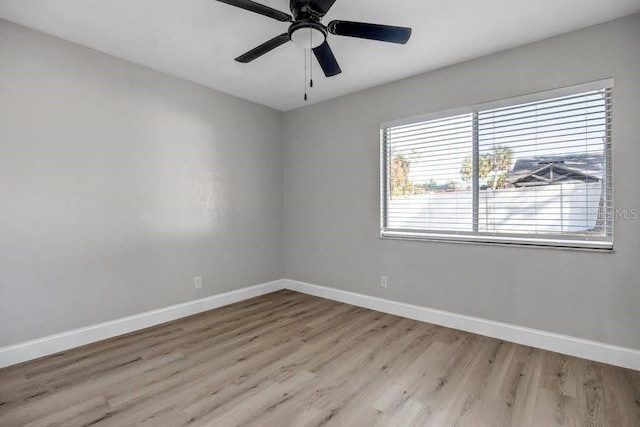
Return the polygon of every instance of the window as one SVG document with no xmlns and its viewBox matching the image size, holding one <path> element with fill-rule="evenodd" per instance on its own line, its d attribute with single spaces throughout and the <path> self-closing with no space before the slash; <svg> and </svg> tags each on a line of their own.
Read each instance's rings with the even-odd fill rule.
<svg viewBox="0 0 640 427">
<path fill-rule="evenodd" d="M 381 237 L 436 240 L 508 243 L 549 246 L 611 249 L 613 244 L 613 225 L 611 127 L 612 80 L 607 80 L 433 115 L 383 124 L 381 130 L 382 152 L 382 194 Z"/>
</svg>

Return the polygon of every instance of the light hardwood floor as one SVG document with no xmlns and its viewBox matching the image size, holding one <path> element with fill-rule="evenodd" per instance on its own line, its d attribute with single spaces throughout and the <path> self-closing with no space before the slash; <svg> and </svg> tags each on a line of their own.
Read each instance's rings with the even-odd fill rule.
<svg viewBox="0 0 640 427">
<path fill-rule="evenodd" d="M 558 426 L 640 426 L 640 372 L 610 366 L 432 325 L 288 291 L 280 291 L 198 315 L 0 370 L 0 426 L 89 425 L 141 425 L 160 426 L 201 425 L 227 426 L 240 425 L 263 426 L 333 425 L 338 426 Z"/>
</svg>

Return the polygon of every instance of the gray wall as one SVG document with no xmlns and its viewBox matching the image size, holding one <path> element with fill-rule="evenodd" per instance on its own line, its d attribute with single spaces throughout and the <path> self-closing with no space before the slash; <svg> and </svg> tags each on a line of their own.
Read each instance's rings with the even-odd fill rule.
<svg viewBox="0 0 640 427">
<path fill-rule="evenodd" d="M 615 254 L 558 250 L 383 240 L 379 239 L 379 124 L 384 121 L 500 99 L 611 77 L 615 77 L 614 136 L 615 207 L 640 209 L 640 14 L 375 88 L 287 113 L 284 119 L 285 277 L 473 316 L 640 349 L 640 220 L 618 218 L 615 224 Z M 380 275 L 388 275 L 389 289 L 380 288 Z"/>
<path fill-rule="evenodd" d="M 0 346 L 7 345 L 275 279 L 282 278 L 282 113 L 235 98 L 0 20 Z M 193 276 L 204 276 L 203 290 L 193 290 Z"/>
</svg>

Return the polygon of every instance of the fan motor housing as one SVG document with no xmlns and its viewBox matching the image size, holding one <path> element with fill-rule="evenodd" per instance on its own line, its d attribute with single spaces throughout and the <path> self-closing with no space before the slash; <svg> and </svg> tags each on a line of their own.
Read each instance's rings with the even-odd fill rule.
<svg viewBox="0 0 640 427">
<path fill-rule="evenodd" d="M 310 9 L 308 4 L 308 0 L 290 0 L 290 9 L 295 21 L 302 20 L 308 20 L 312 19 L 315 20 L 319 20 L 320 16 L 319 16 Z"/>
</svg>

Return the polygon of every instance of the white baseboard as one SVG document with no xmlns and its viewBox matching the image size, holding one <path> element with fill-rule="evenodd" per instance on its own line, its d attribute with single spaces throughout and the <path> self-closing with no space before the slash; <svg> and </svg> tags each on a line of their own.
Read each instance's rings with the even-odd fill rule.
<svg viewBox="0 0 640 427">
<path fill-rule="evenodd" d="M 6 347 L 0 348 L 0 368 L 16 364 L 113 337 L 206 311 L 251 298 L 283 289 L 283 280 L 277 280 L 208 297 L 106 322 Z"/>
<path fill-rule="evenodd" d="M 616 346 L 549 332 L 443 311 L 384 299 L 297 281 L 285 279 L 283 285 L 288 289 L 386 313 L 452 328 L 529 346 L 636 370 L 640 370 L 640 350 Z"/>
<path fill-rule="evenodd" d="M 499 339 L 640 371 L 640 350 L 616 346 L 549 332 L 414 305 L 287 279 L 282 279 L 180 304 L 74 330 L 6 347 L 0 349 L 0 368 L 16 364 L 149 327 L 283 289 L 288 289 L 378 311 Z"/>
</svg>

